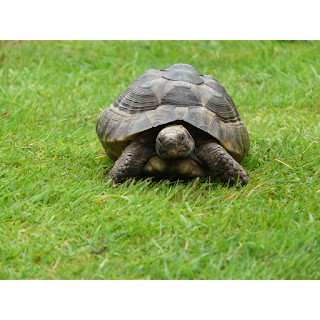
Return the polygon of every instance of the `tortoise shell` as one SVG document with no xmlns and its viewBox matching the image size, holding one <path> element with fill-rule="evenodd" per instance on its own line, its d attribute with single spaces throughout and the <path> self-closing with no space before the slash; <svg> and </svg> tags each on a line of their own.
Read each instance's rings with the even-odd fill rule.
<svg viewBox="0 0 320 320">
<path fill-rule="evenodd" d="M 241 120 L 233 100 L 222 85 L 211 76 L 202 74 L 192 66 L 187 64 L 176 64 L 161 70 L 152 69 L 144 72 L 116 99 L 114 103 L 102 112 L 96 123 L 96 132 L 107 154 L 112 160 L 116 160 L 121 154 L 125 147 L 138 135 L 152 128 L 178 121 L 183 121 L 211 135 L 239 162 L 247 155 L 250 144 L 247 128 Z"/>
</svg>

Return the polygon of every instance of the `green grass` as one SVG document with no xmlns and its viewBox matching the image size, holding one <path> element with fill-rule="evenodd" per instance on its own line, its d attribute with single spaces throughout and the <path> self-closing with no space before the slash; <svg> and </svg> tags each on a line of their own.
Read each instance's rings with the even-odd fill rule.
<svg viewBox="0 0 320 320">
<path fill-rule="evenodd" d="M 146 41 L 68 42 L 0 42 L 0 279 L 320 279 L 320 188 L 319 184 L 320 172 L 320 42 L 284 41 L 234 41 Z M 110 159 L 102 158 L 103 150 L 95 132 L 95 122 L 102 109 L 106 108 L 143 71 L 153 68 L 160 69 L 179 62 L 192 64 L 202 73 L 212 75 L 225 86 L 233 98 L 250 135 L 251 149 L 243 164 L 251 178 L 250 184 L 244 188 L 224 187 L 214 178 L 186 181 L 129 180 L 118 188 L 101 184 L 104 174 L 114 165 Z M 100 256 L 89 253 L 108 243 L 108 248 Z"/>
</svg>

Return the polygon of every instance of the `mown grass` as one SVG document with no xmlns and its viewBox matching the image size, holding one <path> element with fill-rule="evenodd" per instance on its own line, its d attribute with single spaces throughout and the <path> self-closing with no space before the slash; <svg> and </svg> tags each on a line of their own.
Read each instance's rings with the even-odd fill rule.
<svg viewBox="0 0 320 320">
<path fill-rule="evenodd" d="M 0 43 L 0 166 L 0 279 L 320 279 L 320 274 L 319 179 L 320 175 L 320 90 L 320 43 L 311 41 L 258 41 L 97 41 Z M 215 178 L 187 181 L 154 181 L 150 179 L 130 180 L 118 187 L 101 184 L 104 174 L 114 165 L 110 159 L 101 158 L 103 151 L 95 133 L 94 125 L 101 109 L 106 108 L 143 71 L 153 68 L 160 69 L 179 62 L 192 64 L 203 73 L 212 75 L 224 85 L 233 98 L 250 133 L 251 149 L 243 164 L 251 176 L 251 183 L 244 188 L 224 187 Z M 100 256 L 89 253 L 105 244 L 109 246 Z"/>
</svg>

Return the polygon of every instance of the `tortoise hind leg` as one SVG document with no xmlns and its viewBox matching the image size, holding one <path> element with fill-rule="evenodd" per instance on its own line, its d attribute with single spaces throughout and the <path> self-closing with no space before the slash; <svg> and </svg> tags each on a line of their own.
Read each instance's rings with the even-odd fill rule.
<svg viewBox="0 0 320 320">
<path fill-rule="evenodd" d="M 238 180 L 242 186 L 249 183 L 249 175 L 241 165 L 220 145 L 214 142 L 209 142 L 199 147 L 196 153 L 196 156 L 205 163 L 210 170 L 224 182 L 228 182 L 229 181 L 232 185 L 237 183 Z"/>
<path fill-rule="evenodd" d="M 104 181 L 106 182 L 110 179 L 115 183 L 120 183 L 124 182 L 127 178 L 131 177 L 135 177 L 141 174 L 142 169 L 150 157 L 154 155 L 155 151 L 154 149 L 140 142 L 139 140 L 135 139 L 126 147 L 120 156 L 116 161 L 114 166 L 109 173 Z"/>
</svg>

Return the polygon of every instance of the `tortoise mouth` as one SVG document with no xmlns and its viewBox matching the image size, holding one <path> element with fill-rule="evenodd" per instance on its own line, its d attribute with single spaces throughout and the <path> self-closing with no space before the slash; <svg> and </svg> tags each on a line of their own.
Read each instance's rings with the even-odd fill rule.
<svg viewBox="0 0 320 320">
<path fill-rule="evenodd" d="M 189 148 L 170 149 L 169 149 L 159 148 L 157 150 L 158 155 L 162 158 L 166 159 L 185 158 L 189 156 L 192 152 L 193 150 Z"/>
</svg>

